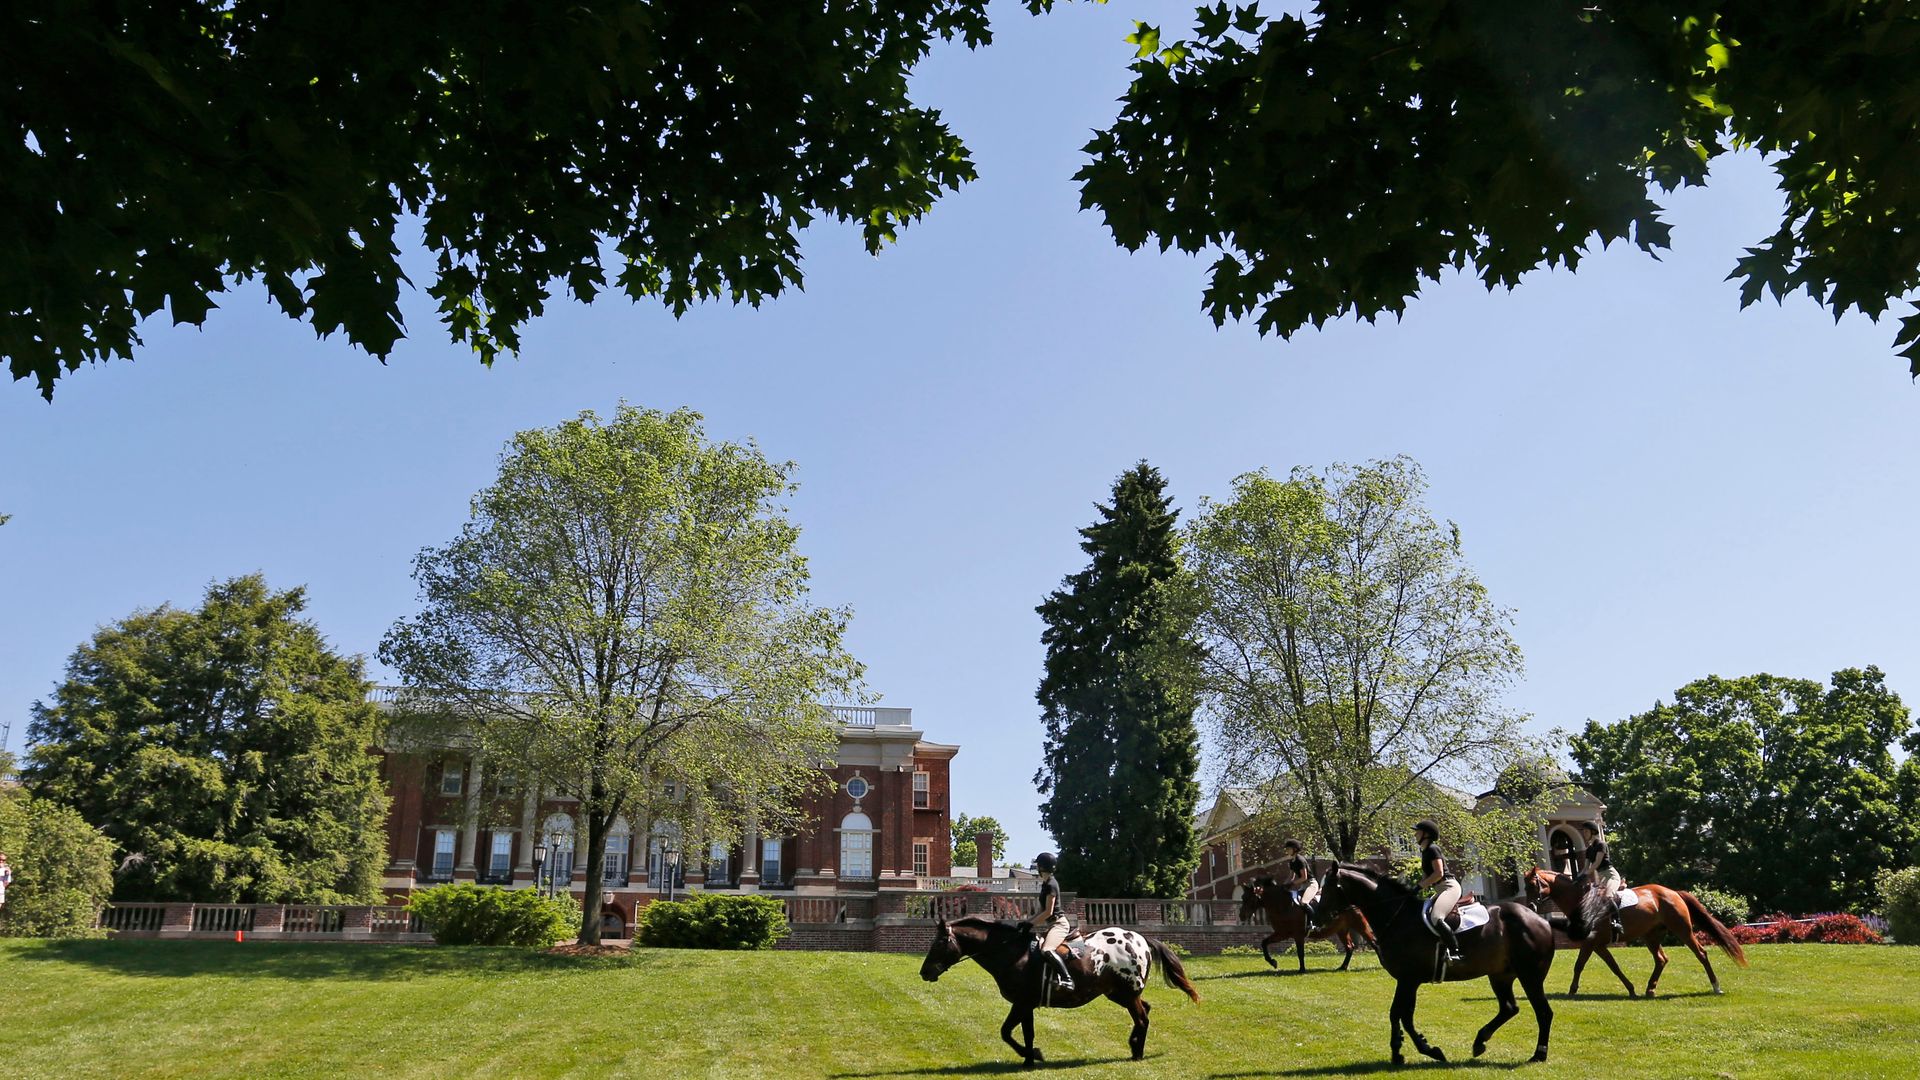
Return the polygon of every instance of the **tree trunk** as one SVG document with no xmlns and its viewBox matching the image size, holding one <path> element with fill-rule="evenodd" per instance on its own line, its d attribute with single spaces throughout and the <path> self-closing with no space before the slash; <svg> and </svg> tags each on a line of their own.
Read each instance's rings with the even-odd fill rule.
<svg viewBox="0 0 1920 1080">
<path fill-rule="evenodd" d="M 610 823 L 608 816 L 602 810 L 591 810 L 586 814 L 588 822 L 586 884 L 579 941 L 586 945 L 599 945 L 601 938 L 600 913 L 604 891 L 604 870 Z M 600 795 L 599 784 L 594 784 L 594 791 L 597 802 Z"/>
</svg>

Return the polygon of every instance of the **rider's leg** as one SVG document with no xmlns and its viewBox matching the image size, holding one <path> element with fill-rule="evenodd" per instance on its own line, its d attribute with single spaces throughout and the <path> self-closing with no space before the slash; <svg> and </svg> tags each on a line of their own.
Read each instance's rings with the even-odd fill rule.
<svg viewBox="0 0 1920 1080">
<path fill-rule="evenodd" d="M 1305 908 L 1307 915 L 1309 932 L 1318 930 L 1318 912 L 1315 906 L 1319 897 L 1319 884 L 1317 880 L 1310 879 L 1298 898 Z"/>
<path fill-rule="evenodd" d="M 1058 918 L 1048 924 L 1041 946 L 1043 954 L 1056 970 L 1059 988 L 1070 991 L 1074 989 L 1074 983 L 1064 957 L 1056 950 L 1069 933 L 1069 924 L 1065 918 Z"/>
<path fill-rule="evenodd" d="M 1617 870 L 1609 870 L 1606 883 L 1612 903 L 1611 926 L 1615 941 L 1624 941 L 1625 937 L 1621 909 L 1621 891 L 1623 884 Z"/>
<path fill-rule="evenodd" d="M 1460 946 L 1456 935 L 1446 922 L 1446 918 L 1453 910 L 1462 891 L 1457 881 L 1443 880 L 1433 902 L 1430 913 L 1432 923 L 1447 947 L 1450 960 L 1458 961 L 1461 957 Z"/>
</svg>

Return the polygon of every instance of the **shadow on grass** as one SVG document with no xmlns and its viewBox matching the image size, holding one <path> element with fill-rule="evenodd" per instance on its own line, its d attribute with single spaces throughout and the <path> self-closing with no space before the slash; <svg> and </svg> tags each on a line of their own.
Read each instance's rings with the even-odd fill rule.
<svg viewBox="0 0 1920 1080">
<path fill-rule="evenodd" d="M 617 957 L 569 957 L 523 948 L 444 947 L 364 943 L 173 942 L 144 940 L 57 940 L 40 942 L 12 951 L 9 959 L 18 964 L 49 963 L 84 966 L 131 977 L 183 978 L 202 977 L 274 980 L 396 980 L 440 976 L 586 975 L 659 963 L 660 955 L 644 951 Z"/>
<path fill-rule="evenodd" d="M 1336 968 L 1309 968 L 1303 971 L 1292 968 L 1283 968 L 1278 970 L 1268 969 L 1260 969 L 1209 975 L 1192 976 L 1194 982 L 1228 979 L 1263 978 L 1292 978 L 1302 976 L 1344 974 Z M 1345 974 L 1354 973 L 1350 971 Z"/>
<path fill-rule="evenodd" d="M 910 1069 L 886 1069 L 868 1072 L 845 1072 L 828 1074 L 836 1080 L 858 1080 L 862 1078 L 874 1078 L 900 1076 L 949 1076 L 992 1075 L 1004 1073 L 1028 1073 L 1026 1063 L 1016 1059 L 951 1066 L 932 1066 Z M 1099 1059 L 1089 1058 L 1055 1059 L 1050 1057 L 1035 1065 L 1036 1069 L 1072 1067 L 1117 1063 L 1130 1060 L 1125 1056 Z"/>
<path fill-rule="evenodd" d="M 1378 1073 L 1405 1072 L 1409 1069 L 1449 1069 L 1507 1071 L 1527 1066 L 1529 1061 L 1487 1061 L 1483 1059 L 1449 1060 L 1444 1063 L 1429 1061 L 1416 1055 L 1409 1055 L 1409 1065 L 1397 1066 L 1386 1058 L 1370 1061 L 1235 1073 L 1213 1074 L 1210 1080 L 1252 1080 L 1259 1077 L 1290 1076 L 1301 1077 L 1364 1075 Z"/>
</svg>

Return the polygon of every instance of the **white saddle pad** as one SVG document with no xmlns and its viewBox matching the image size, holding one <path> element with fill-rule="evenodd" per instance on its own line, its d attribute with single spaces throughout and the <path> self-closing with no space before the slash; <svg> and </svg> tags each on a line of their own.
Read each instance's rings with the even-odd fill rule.
<svg viewBox="0 0 1920 1080">
<path fill-rule="evenodd" d="M 1624 908 L 1638 905 L 1639 899 L 1633 890 L 1623 888 L 1619 890 L 1617 894 L 1620 907 Z"/>
<path fill-rule="evenodd" d="M 1455 910 L 1460 917 L 1458 932 L 1462 933 L 1484 926 L 1490 919 L 1490 910 L 1482 903 L 1474 902 L 1457 906 Z M 1430 927 L 1432 926 L 1431 911 L 1433 900 L 1428 900 L 1423 904 L 1422 915 Z"/>
</svg>

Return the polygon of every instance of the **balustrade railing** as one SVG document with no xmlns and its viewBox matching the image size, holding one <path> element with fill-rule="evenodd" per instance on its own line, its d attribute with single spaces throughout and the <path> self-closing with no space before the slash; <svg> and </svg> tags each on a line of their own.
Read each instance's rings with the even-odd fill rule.
<svg viewBox="0 0 1920 1080">
<path fill-rule="evenodd" d="M 111 905 L 101 912 L 98 924 L 99 928 L 111 931 L 143 933 L 157 933 L 163 928 L 167 904 L 129 903 Z"/>
<path fill-rule="evenodd" d="M 237 931 L 249 931 L 254 929 L 255 909 L 253 905 L 222 904 L 194 904 L 192 911 L 192 931 L 204 933 L 208 932 L 227 933 Z"/>
<path fill-rule="evenodd" d="M 282 928 L 285 933 L 320 934 L 336 934 L 342 932 L 344 925 L 344 908 L 337 906 L 313 905 L 288 905 L 285 909 Z"/>
</svg>

